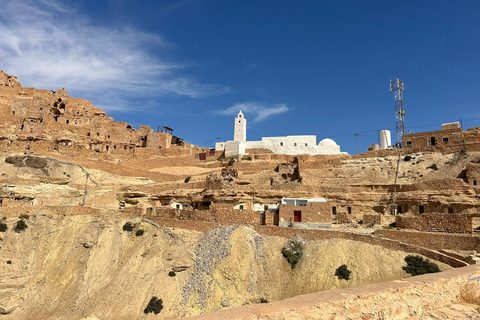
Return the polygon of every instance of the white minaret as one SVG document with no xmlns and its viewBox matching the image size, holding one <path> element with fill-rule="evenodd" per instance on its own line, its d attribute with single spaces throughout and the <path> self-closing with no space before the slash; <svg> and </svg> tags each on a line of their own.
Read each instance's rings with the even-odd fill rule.
<svg viewBox="0 0 480 320">
<path fill-rule="evenodd" d="M 243 114 L 240 110 L 235 120 L 234 142 L 235 141 L 239 141 L 246 142 L 246 130 L 247 122 Z"/>
</svg>

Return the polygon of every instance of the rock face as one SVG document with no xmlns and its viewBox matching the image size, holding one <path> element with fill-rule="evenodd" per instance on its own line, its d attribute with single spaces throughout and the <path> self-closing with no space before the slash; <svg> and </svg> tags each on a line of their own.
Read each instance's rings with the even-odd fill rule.
<svg viewBox="0 0 480 320">
<path fill-rule="evenodd" d="M 340 288 L 387 280 L 399 279 L 406 275 L 402 269 L 404 254 L 363 243 L 336 240 L 306 241 L 303 257 L 293 271 L 281 253 L 281 248 L 287 244 L 288 238 L 261 236 L 251 229 L 243 226 L 216 227 L 203 234 L 197 232 L 156 227 L 140 220 L 130 220 L 76 215 L 63 217 L 33 216 L 27 221 L 28 228 L 19 234 L 11 231 L 16 219 L 7 219 L 8 231 L 2 235 L 0 255 L 2 261 L 11 261 L 11 264 L 0 264 L 0 273 L 4 275 L 0 289 L 0 307 L 7 312 L 5 319 L 76 319 L 92 317 L 103 319 L 136 319 L 143 316 L 143 310 L 153 295 L 163 300 L 162 318 L 168 318 L 198 314 L 248 304 L 279 300 L 300 294 L 335 288 Z M 351 281 L 339 280 L 334 275 L 336 267 L 346 263 L 352 272 Z M 131 232 L 123 231 L 122 226 L 128 221 L 135 226 Z M 138 230 L 144 230 L 144 235 L 136 236 Z M 144 319 L 154 318 L 153 314 Z"/>
<path fill-rule="evenodd" d="M 20 82 L 17 78 L 17 77 L 7 74 L 4 71 L 0 70 L 0 86 L 11 87 L 22 87 L 22 86 Z"/>
</svg>

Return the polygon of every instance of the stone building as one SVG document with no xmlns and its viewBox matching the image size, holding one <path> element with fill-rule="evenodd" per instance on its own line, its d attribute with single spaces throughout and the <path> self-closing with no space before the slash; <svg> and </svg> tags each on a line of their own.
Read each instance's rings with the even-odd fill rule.
<svg viewBox="0 0 480 320">
<path fill-rule="evenodd" d="M 413 147 L 440 146 L 459 145 L 465 142 L 463 131 L 460 123 L 456 122 L 446 123 L 441 125 L 441 130 L 425 132 L 404 134 L 402 140 L 402 145 L 404 148 Z"/>
<path fill-rule="evenodd" d="M 323 154 L 327 155 L 342 154 L 346 153 L 340 151 L 340 147 L 333 139 L 324 139 L 317 145 L 317 139 L 315 135 L 301 135 L 277 137 L 264 137 L 259 141 L 246 141 L 246 128 L 247 122 L 241 110 L 235 119 L 234 136 L 234 141 L 220 142 L 216 143 L 215 149 L 218 151 L 224 151 L 226 157 L 232 157 L 241 156 L 249 153 L 258 151 L 267 153 L 292 155 L 307 154 L 312 155 Z"/>
<path fill-rule="evenodd" d="M 293 198 L 283 198 L 279 207 L 279 226 L 288 227 L 319 228 L 330 228 L 332 219 L 331 206 L 324 198 L 313 198 L 309 199 Z"/>
<path fill-rule="evenodd" d="M 0 147 L 6 147 L 16 149 L 67 152 L 91 150 L 93 152 L 118 153 L 127 153 L 132 154 L 136 148 L 142 148 L 154 150 L 163 149 L 169 149 L 173 146 L 184 148 L 196 148 L 175 136 L 170 132 L 156 132 L 148 126 L 141 126 L 136 130 L 128 123 L 115 121 L 102 110 L 97 108 L 89 101 L 82 99 L 70 97 L 65 89 L 54 90 L 38 90 L 34 88 L 23 88 L 17 78 L 0 71 L 0 88 L 2 92 L 3 103 L 0 103 Z"/>
</svg>

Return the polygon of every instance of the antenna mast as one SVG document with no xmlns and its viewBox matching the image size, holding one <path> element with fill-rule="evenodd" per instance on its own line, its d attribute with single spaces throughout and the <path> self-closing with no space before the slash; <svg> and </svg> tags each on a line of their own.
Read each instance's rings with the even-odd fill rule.
<svg viewBox="0 0 480 320">
<path fill-rule="evenodd" d="M 390 80 L 390 92 L 394 93 L 395 106 L 396 124 L 396 139 L 397 143 L 401 148 L 402 142 L 402 137 L 405 132 L 405 126 L 404 122 L 405 112 L 403 105 L 403 96 L 404 86 L 401 80 L 397 78 L 396 80 Z"/>
</svg>

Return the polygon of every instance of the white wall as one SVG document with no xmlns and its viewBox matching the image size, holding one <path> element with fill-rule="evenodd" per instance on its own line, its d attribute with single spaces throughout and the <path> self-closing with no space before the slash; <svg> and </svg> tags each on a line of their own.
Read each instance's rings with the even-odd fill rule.
<svg viewBox="0 0 480 320">
<path fill-rule="evenodd" d="M 225 146 L 226 142 L 217 142 L 215 145 L 215 150 L 217 151 L 221 151 L 225 149 Z"/>
<path fill-rule="evenodd" d="M 227 141 L 225 145 L 225 157 L 234 157 L 241 156 L 245 154 L 245 144 L 247 143 L 240 141 Z"/>
<path fill-rule="evenodd" d="M 274 154 L 285 154 L 292 155 L 305 154 L 309 154 L 313 155 L 316 154 L 316 135 L 300 135 L 298 136 L 272 137 L 263 137 L 261 141 L 247 141 L 245 148 L 248 149 L 253 149 L 258 148 L 263 149 L 267 149 L 271 150 Z"/>
</svg>

